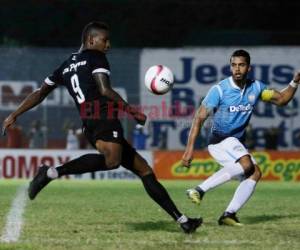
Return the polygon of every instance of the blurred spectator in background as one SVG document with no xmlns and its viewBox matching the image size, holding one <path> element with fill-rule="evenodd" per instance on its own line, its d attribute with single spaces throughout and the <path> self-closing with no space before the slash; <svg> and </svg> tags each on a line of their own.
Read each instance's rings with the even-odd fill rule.
<svg viewBox="0 0 300 250">
<path fill-rule="evenodd" d="M 245 135 L 245 144 L 246 148 L 248 148 L 250 150 L 254 150 L 255 148 L 255 140 L 253 130 L 252 124 L 249 123 L 247 127 L 246 126 Z"/>
<path fill-rule="evenodd" d="M 74 123 L 69 121 L 70 120 L 66 120 L 64 124 L 63 129 L 66 134 L 66 141 L 65 148 L 69 150 L 84 149 L 88 148 L 88 144 L 89 144 L 86 138 L 83 133 L 82 129 L 80 128 L 77 129 Z"/>
<path fill-rule="evenodd" d="M 78 128 L 76 131 L 77 139 L 78 139 L 79 149 L 85 149 L 92 148 L 88 141 L 87 140 L 84 134 L 83 133 L 82 128 Z"/>
<path fill-rule="evenodd" d="M 278 146 L 279 132 L 278 128 L 272 127 L 268 129 L 267 129 L 264 134 L 265 142 L 265 149 L 272 150 L 277 150 Z"/>
<path fill-rule="evenodd" d="M 22 127 L 19 125 L 15 123 L 7 129 L 7 148 L 23 148 L 24 146 L 24 141 Z"/>
<path fill-rule="evenodd" d="M 29 148 L 45 148 L 46 146 L 46 127 L 42 126 L 40 120 L 34 120 L 31 125 L 31 128 L 29 134 Z"/>
<path fill-rule="evenodd" d="M 163 150 L 167 149 L 168 135 L 168 133 L 167 128 L 162 128 L 161 131 L 159 138 L 160 136 L 159 146 L 158 148 L 162 150 Z"/>
<path fill-rule="evenodd" d="M 70 150 L 74 150 L 79 149 L 79 142 L 78 138 L 77 131 L 74 125 L 73 125 L 67 129 L 66 145 L 66 149 Z"/>
<path fill-rule="evenodd" d="M 147 137 L 148 139 L 149 135 L 144 132 L 143 127 L 142 125 L 137 124 L 134 129 L 133 131 L 132 138 L 132 143 L 134 148 L 138 150 L 145 150 L 146 148 Z"/>
<path fill-rule="evenodd" d="M 294 136 L 295 139 L 295 143 L 294 141 L 295 146 L 298 146 L 299 148 L 300 144 L 300 130 L 298 130 L 295 132 L 295 138 Z"/>
<path fill-rule="evenodd" d="M 66 133 L 66 139 L 65 148 L 69 150 L 81 149 L 85 149 L 90 148 L 87 140 L 83 133 L 82 128 L 79 128 L 77 129 L 74 123 L 69 121 L 70 120 L 66 120 L 64 123 L 62 130 Z"/>
</svg>

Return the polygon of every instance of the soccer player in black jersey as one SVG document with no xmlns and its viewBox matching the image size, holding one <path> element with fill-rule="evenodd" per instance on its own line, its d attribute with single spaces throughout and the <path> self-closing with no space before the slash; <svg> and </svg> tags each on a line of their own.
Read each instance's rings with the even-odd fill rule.
<svg viewBox="0 0 300 250">
<path fill-rule="evenodd" d="M 165 210 L 174 220 L 178 222 L 185 233 L 193 233 L 202 223 L 202 218 L 189 218 L 184 215 L 178 210 L 165 189 L 157 180 L 151 168 L 147 163 L 126 140 L 123 136 L 123 130 L 120 122 L 116 114 L 114 105 L 116 104 L 133 117 L 139 124 L 144 125 L 146 120 L 146 116 L 130 105 L 116 92 L 112 88 L 110 82 L 110 68 L 105 53 L 110 49 L 109 30 L 106 24 L 98 22 L 93 22 L 86 25 L 82 33 L 82 45 L 79 51 L 73 54 L 66 60 L 48 77 L 45 80 L 41 87 L 26 97 L 19 107 L 4 120 L 3 127 L 3 131 L 13 124 L 16 120 L 18 116 L 41 103 L 52 90 L 61 85 L 65 86 L 75 102 L 81 117 L 84 133 L 87 138 L 90 142 L 101 154 L 87 154 L 75 159 L 55 168 L 43 165 L 39 169 L 36 175 L 30 183 L 28 191 L 29 198 L 33 200 L 36 196 L 50 181 L 63 175 L 78 174 L 97 171 L 103 171 L 118 168 L 120 164 L 134 173 L 141 178 L 143 184 L 145 189 L 151 198 Z"/>
</svg>

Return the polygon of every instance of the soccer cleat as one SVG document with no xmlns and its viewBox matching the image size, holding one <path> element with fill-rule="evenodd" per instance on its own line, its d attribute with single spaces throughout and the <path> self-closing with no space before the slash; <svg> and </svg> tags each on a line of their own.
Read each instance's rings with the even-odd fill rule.
<svg viewBox="0 0 300 250">
<path fill-rule="evenodd" d="M 202 224 L 203 220 L 202 218 L 188 218 L 188 221 L 184 223 L 181 223 L 180 225 L 182 229 L 185 232 L 183 233 L 189 234 L 195 232 L 198 227 Z"/>
<path fill-rule="evenodd" d="M 199 205 L 200 205 L 202 199 L 204 195 L 204 190 L 203 192 L 200 188 L 196 187 L 195 189 L 188 189 L 186 192 L 187 195 L 189 199 L 191 199 L 193 203 L 195 203 Z"/>
<path fill-rule="evenodd" d="M 49 183 L 52 179 L 47 176 L 47 172 L 50 167 L 46 165 L 43 165 L 39 167 L 38 171 L 32 181 L 30 182 L 28 190 L 28 195 L 31 200 L 33 200 L 40 191 Z"/>
<path fill-rule="evenodd" d="M 236 216 L 236 213 L 234 213 L 224 212 L 222 216 L 219 218 L 218 223 L 219 225 L 236 226 L 243 226 L 242 222 L 241 224 L 240 222 Z"/>
</svg>

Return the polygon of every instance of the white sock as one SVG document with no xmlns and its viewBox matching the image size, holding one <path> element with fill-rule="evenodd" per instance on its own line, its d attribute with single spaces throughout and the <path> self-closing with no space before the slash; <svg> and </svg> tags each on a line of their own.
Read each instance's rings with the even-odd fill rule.
<svg viewBox="0 0 300 250">
<path fill-rule="evenodd" d="M 177 219 L 177 222 L 181 224 L 187 222 L 188 220 L 188 218 L 184 215 L 181 216 L 181 217 Z"/>
<path fill-rule="evenodd" d="M 236 213 L 249 199 L 253 193 L 257 182 L 251 179 L 247 179 L 243 181 L 242 181 L 239 186 L 238 186 L 232 199 L 230 203 L 225 211 L 231 213 Z"/>
<path fill-rule="evenodd" d="M 49 167 L 47 171 L 47 176 L 52 179 L 54 179 L 58 178 L 58 170 L 57 172 L 56 168 L 52 167 Z"/>
<path fill-rule="evenodd" d="M 239 163 L 236 163 L 232 166 L 228 167 L 224 167 L 222 168 L 218 171 L 208 178 L 198 186 L 205 192 L 211 189 L 227 182 L 233 178 L 242 174 L 244 174 L 244 171 L 242 167 Z"/>
</svg>

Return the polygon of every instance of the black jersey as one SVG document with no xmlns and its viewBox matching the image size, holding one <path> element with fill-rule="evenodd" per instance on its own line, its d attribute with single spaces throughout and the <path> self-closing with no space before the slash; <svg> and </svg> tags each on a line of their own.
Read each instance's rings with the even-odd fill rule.
<svg viewBox="0 0 300 250">
<path fill-rule="evenodd" d="M 110 66 L 104 53 L 96 50 L 84 50 L 79 53 L 74 53 L 57 68 L 50 76 L 45 79 L 45 82 L 50 85 L 62 85 L 66 87 L 69 93 L 73 98 L 80 113 L 82 119 L 84 119 L 82 112 L 85 110 L 85 105 L 87 105 L 89 110 L 92 109 L 96 109 L 99 114 L 99 119 L 103 119 L 107 118 L 107 113 L 108 107 L 113 103 L 106 97 L 101 95 L 98 87 L 93 77 L 93 74 L 98 73 L 104 73 L 110 76 Z M 97 107 L 90 107 L 93 106 L 97 105 Z"/>
</svg>

